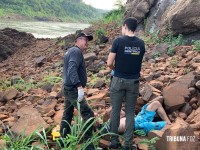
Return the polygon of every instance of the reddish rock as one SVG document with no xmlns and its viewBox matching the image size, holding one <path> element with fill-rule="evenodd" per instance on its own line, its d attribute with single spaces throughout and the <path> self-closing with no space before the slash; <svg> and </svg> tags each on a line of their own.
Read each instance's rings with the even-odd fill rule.
<svg viewBox="0 0 200 150">
<path fill-rule="evenodd" d="M 196 110 L 195 111 L 194 117 L 191 121 L 191 123 L 193 123 L 194 124 L 199 122 L 200 120 L 200 107 Z"/>
<path fill-rule="evenodd" d="M 40 113 L 45 114 L 51 111 L 52 109 L 53 111 L 57 103 L 57 100 L 55 99 L 49 99 L 45 101 L 44 102 L 42 106 L 38 106 L 37 109 Z"/>
<path fill-rule="evenodd" d="M 174 150 L 181 149 L 179 150 L 190 149 L 194 150 L 198 149 L 198 143 L 196 138 L 192 138 L 195 136 L 193 130 L 188 123 L 186 123 L 183 119 L 179 118 L 177 118 L 175 122 L 169 128 L 165 130 L 163 134 L 153 134 L 155 135 L 150 137 L 152 138 L 157 136 L 160 137 L 160 140 L 157 141 L 155 145 L 157 150 Z"/>
<path fill-rule="evenodd" d="M 3 120 L 8 118 L 8 116 L 4 114 L 0 113 L 0 120 Z"/>
<path fill-rule="evenodd" d="M 181 112 L 179 112 L 179 117 L 183 119 L 184 121 L 187 117 L 187 115 L 185 113 Z"/>
<path fill-rule="evenodd" d="M 101 91 L 99 94 L 91 96 L 91 97 L 86 98 L 87 101 L 91 101 L 92 100 L 97 102 L 97 101 L 101 100 L 108 95 L 108 91 Z"/>
<path fill-rule="evenodd" d="M 190 114 L 185 121 L 189 123 L 191 122 L 191 119 L 192 121 L 195 116 L 195 110 L 193 110 Z"/>
<path fill-rule="evenodd" d="M 194 77 L 193 72 L 190 73 L 180 78 L 177 82 L 173 83 L 169 86 L 164 88 L 163 91 L 164 100 L 165 108 L 166 110 L 171 112 L 178 109 L 184 105 L 185 101 L 185 97 L 189 97 L 190 93 L 189 89 L 188 88 L 191 83 L 192 81 L 193 83 Z"/>
<path fill-rule="evenodd" d="M 62 123 L 61 122 L 62 117 L 63 113 L 64 110 L 60 110 L 56 112 L 53 118 L 54 121 L 58 124 Z"/>
<path fill-rule="evenodd" d="M 3 97 L 5 101 L 6 100 L 7 101 L 12 99 L 16 97 L 18 92 L 16 89 L 9 89 L 11 90 L 7 91 Z"/>
<path fill-rule="evenodd" d="M 44 127 L 42 128 L 47 129 L 49 125 L 44 121 L 40 114 L 36 109 L 31 106 L 26 106 L 22 108 L 17 112 L 18 117 L 19 115 L 20 117 L 14 125 L 12 126 L 11 131 L 16 134 L 19 135 L 23 132 L 24 132 L 24 135 L 27 136 L 40 127 L 41 128 L 37 131 L 41 131 L 42 130 L 41 127 Z"/>
<path fill-rule="evenodd" d="M 163 83 L 159 81 L 155 80 L 151 80 L 153 81 L 150 81 L 150 85 L 160 90 L 163 88 Z"/>
</svg>

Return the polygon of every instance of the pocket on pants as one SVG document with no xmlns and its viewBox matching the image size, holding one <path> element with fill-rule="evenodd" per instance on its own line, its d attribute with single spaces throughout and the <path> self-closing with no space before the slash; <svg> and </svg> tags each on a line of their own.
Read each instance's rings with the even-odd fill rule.
<svg viewBox="0 0 200 150">
<path fill-rule="evenodd" d="M 110 91 L 113 92 L 120 90 L 121 87 L 121 83 L 119 78 L 115 77 L 113 77 L 111 82 L 111 86 Z"/>
</svg>

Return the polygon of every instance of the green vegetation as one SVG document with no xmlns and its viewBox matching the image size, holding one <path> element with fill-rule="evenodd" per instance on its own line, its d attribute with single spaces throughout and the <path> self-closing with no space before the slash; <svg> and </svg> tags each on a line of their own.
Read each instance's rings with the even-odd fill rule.
<svg viewBox="0 0 200 150">
<path fill-rule="evenodd" d="M 105 11 L 97 9 L 85 4 L 82 0 L 31 0 L 3 0 L 5 1 L 0 1 L 0 16 L 10 15 L 14 14 L 18 14 L 27 17 L 31 19 L 48 20 L 58 20 L 74 22 L 89 22 L 100 18 Z"/>
<path fill-rule="evenodd" d="M 199 51 L 200 51 L 200 40 L 196 40 L 198 41 L 194 41 L 194 50 Z"/>
<path fill-rule="evenodd" d="M 36 85 L 31 81 L 25 81 L 24 79 L 21 78 L 17 79 L 13 84 L 12 81 L 6 80 L 4 80 L 0 81 L 0 91 L 6 90 L 12 88 L 14 88 L 20 91 L 24 91 L 26 92 L 31 89 L 36 87 Z"/>
<path fill-rule="evenodd" d="M 170 62 L 171 67 L 177 67 L 178 62 L 177 58 L 173 57 L 171 61 Z"/>
<path fill-rule="evenodd" d="M 153 145 L 155 144 L 158 139 L 159 141 L 159 138 L 157 137 L 155 137 L 151 139 L 150 140 L 146 139 L 141 140 L 138 144 L 146 144 L 148 146 L 148 150 L 156 150 L 156 147 Z"/>
<path fill-rule="evenodd" d="M 116 1 L 115 6 L 117 6 L 117 9 L 111 10 L 110 12 L 106 13 L 104 17 L 103 18 L 103 23 L 108 23 L 115 22 L 119 25 L 118 26 L 122 25 L 123 17 L 125 10 L 125 6 L 122 2 L 121 0 L 117 0 L 117 3 Z"/>
<path fill-rule="evenodd" d="M 144 41 L 148 44 L 153 44 L 157 45 L 155 44 L 165 43 L 169 44 L 169 47 L 167 53 L 169 56 L 173 56 L 175 53 L 175 48 L 176 46 L 180 46 L 185 44 L 185 42 L 183 38 L 183 35 L 181 34 L 177 35 L 179 36 L 174 36 L 171 30 L 169 30 L 166 36 L 161 38 L 160 36 L 159 38 L 160 32 L 159 30 L 151 34 L 149 33 L 147 33 L 147 36 Z"/>
<path fill-rule="evenodd" d="M 161 52 L 157 52 L 153 54 L 153 58 L 156 59 L 154 58 L 159 58 L 161 56 Z"/>
<path fill-rule="evenodd" d="M 31 89 L 41 87 L 44 85 L 49 84 L 53 85 L 57 83 L 62 81 L 62 78 L 61 77 L 53 76 L 47 76 L 43 78 L 41 82 L 37 82 L 36 84 L 33 80 L 27 80 L 27 81 L 21 78 L 17 79 L 13 84 L 13 81 L 5 80 L 0 81 L 0 91 L 6 90 L 12 88 L 14 88 L 18 90 L 19 91 L 24 91 L 26 92 Z"/>
<path fill-rule="evenodd" d="M 155 137 L 149 140 L 147 139 L 144 139 L 138 142 L 138 144 L 146 144 L 148 146 L 148 150 L 156 150 L 155 146 L 153 145 L 155 144 L 158 139 L 159 141 L 159 138 L 157 137 Z M 147 135 L 146 134 L 143 130 L 135 130 L 134 133 L 138 135 L 143 137 Z"/>
<path fill-rule="evenodd" d="M 43 127 L 40 131 L 39 133 L 39 129 L 37 129 L 28 136 L 25 136 L 24 133 L 23 133 L 18 136 L 14 135 L 10 130 L 3 135 L 0 138 L 6 142 L 6 147 L 5 145 L 4 150 L 42 150 L 46 149 L 51 150 L 57 149 L 61 146 L 58 138 L 53 144 L 51 139 L 49 139 L 49 134 L 51 131 L 52 127 L 51 127 L 45 131 Z M 100 129 L 95 132 L 93 132 L 91 137 L 88 141 L 84 142 L 83 141 L 84 134 L 89 130 L 89 128 L 95 124 L 99 118 L 98 117 L 93 120 L 91 120 L 91 119 L 84 123 L 82 120 L 80 113 L 78 116 L 74 116 L 73 121 L 74 119 L 74 124 L 70 126 L 71 133 L 65 138 L 60 138 L 60 140 L 65 144 L 63 145 L 68 145 L 67 149 L 72 150 L 74 150 L 78 148 L 80 150 L 84 150 L 88 145 L 92 143 L 97 147 L 100 139 L 104 136 L 110 134 L 108 135 L 112 135 L 112 133 L 99 134 L 104 130 L 105 126 L 101 127 Z M 80 111 L 80 107 L 78 103 L 78 108 Z M 92 121 L 92 122 L 89 126 L 88 123 Z M 32 143 L 37 142 L 37 145 Z M 52 144 L 54 145 L 52 148 Z"/>
</svg>

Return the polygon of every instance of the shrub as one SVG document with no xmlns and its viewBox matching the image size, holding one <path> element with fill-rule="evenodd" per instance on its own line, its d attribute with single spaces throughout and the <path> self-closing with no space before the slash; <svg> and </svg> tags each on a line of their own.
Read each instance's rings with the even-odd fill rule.
<svg viewBox="0 0 200 150">
<path fill-rule="evenodd" d="M 196 40 L 198 41 L 194 41 L 194 50 L 199 51 L 200 51 L 200 40 Z"/>
</svg>

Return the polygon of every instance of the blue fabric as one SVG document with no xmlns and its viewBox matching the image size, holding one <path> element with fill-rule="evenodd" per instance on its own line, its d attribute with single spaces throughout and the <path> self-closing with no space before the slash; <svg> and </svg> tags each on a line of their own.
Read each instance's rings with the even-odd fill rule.
<svg viewBox="0 0 200 150">
<path fill-rule="evenodd" d="M 148 105 L 149 104 L 147 104 L 143 106 L 141 111 L 138 114 L 135 119 L 135 130 L 142 130 L 147 134 L 149 131 L 154 130 L 160 130 L 166 125 L 166 121 L 164 121 L 152 122 L 156 113 L 156 112 L 146 110 L 146 109 Z"/>
</svg>

